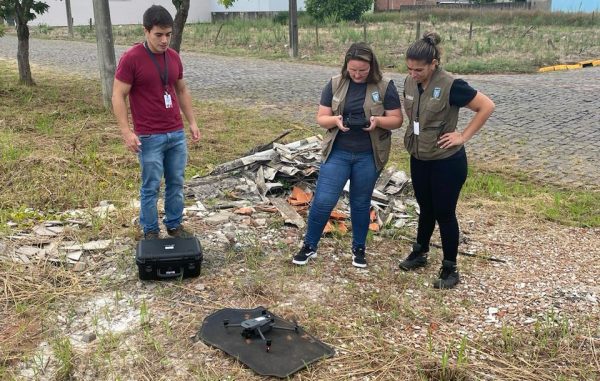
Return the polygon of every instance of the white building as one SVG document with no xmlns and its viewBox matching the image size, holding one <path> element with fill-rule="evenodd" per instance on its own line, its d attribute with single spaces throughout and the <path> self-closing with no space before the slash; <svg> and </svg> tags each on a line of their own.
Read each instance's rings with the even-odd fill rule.
<svg viewBox="0 0 600 381">
<path fill-rule="evenodd" d="M 215 0 L 191 0 L 187 23 L 212 22 L 212 13 L 269 12 L 288 11 L 289 0 L 237 0 L 233 6 L 227 9 Z M 163 6 L 171 12 L 174 18 L 176 10 L 171 0 L 109 0 L 112 25 L 141 24 L 143 12 L 149 7 L 154 4 Z M 66 8 L 64 0 L 45 0 L 49 7 L 48 11 L 29 23 L 30 25 L 67 26 Z M 94 19 L 93 13 L 92 0 L 70 0 L 71 10 L 74 25 L 89 25 L 90 21 Z M 298 0 L 298 10 L 304 10 L 304 0 Z"/>
</svg>

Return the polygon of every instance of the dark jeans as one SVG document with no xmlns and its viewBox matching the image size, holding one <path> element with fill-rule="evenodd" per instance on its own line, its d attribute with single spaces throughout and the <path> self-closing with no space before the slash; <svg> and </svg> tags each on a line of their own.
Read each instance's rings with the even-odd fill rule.
<svg viewBox="0 0 600 381">
<path fill-rule="evenodd" d="M 365 247 L 366 238 L 370 219 L 370 210 L 371 196 L 379 173 L 376 168 L 372 152 L 360 152 L 356 153 L 334 148 L 326 162 L 321 165 L 314 198 L 309 213 L 307 230 L 304 242 L 314 249 L 317 248 L 321 235 L 333 209 L 336 205 L 347 181 L 350 180 L 350 204 L 353 239 L 352 248 Z"/>
<path fill-rule="evenodd" d="M 428 250 L 436 220 L 440 230 L 444 259 L 455 262 L 457 257 L 459 234 L 459 228 L 456 216 L 456 207 L 459 195 L 467 176 L 467 159 L 464 149 L 446 159 L 425 161 L 417 159 L 411 156 L 411 177 L 416 198 L 420 208 L 420 212 L 418 225 L 417 242 L 422 246 L 424 250 Z"/>
</svg>

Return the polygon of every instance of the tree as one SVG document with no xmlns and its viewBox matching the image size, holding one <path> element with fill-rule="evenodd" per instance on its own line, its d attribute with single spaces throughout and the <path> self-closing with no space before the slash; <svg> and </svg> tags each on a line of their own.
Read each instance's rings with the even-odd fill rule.
<svg viewBox="0 0 600 381">
<path fill-rule="evenodd" d="M 332 18 L 336 21 L 342 20 L 353 21 L 359 21 L 361 17 L 366 11 L 370 10 L 373 4 L 373 0 L 306 0 L 305 4 L 307 13 L 313 17 L 316 21 L 322 21 L 328 18 Z"/>
<path fill-rule="evenodd" d="M 112 30 L 112 24 L 110 16 L 109 0 L 93 0 L 93 7 L 96 30 L 97 47 L 98 55 L 98 61 L 101 79 L 104 107 L 109 110 L 112 105 L 111 98 L 115 72 L 116 63 Z"/>
<path fill-rule="evenodd" d="M 234 4 L 236 0 L 218 0 L 218 3 L 222 4 L 225 8 L 229 8 Z"/>
<path fill-rule="evenodd" d="M 183 32 L 186 21 L 188 16 L 190 4 L 190 0 L 171 0 L 176 8 L 177 12 L 174 20 L 173 31 L 173 36 L 170 43 L 170 47 L 179 52 L 182 40 Z"/>
<path fill-rule="evenodd" d="M 36 18 L 37 15 L 45 13 L 49 7 L 44 1 L 30 0 L 0 0 L 0 17 L 5 18 L 14 17 L 17 31 L 18 43 L 17 57 L 19 73 L 19 81 L 24 84 L 30 86 L 35 84 L 32 77 L 29 59 L 29 33 L 28 22 Z"/>
<path fill-rule="evenodd" d="M 298 57 L 298 32 L 297 9 L 297 4 L 296 0 L 289 0 L 289 26 L 290 56 L 294 58 Z M 230 8 L 237 0 L 218 0 L 218 3 L 222 4 L 226 8 Z M 372 3 L 373 0 L 368 0 Z"/>
</svg>

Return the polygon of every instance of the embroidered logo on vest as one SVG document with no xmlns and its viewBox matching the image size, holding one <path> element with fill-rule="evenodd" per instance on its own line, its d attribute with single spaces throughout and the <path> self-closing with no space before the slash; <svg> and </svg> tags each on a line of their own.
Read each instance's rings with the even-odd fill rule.
<svg viewBox="0 0 600 381">
<path fill-rule="evenodd" d="M 378 91 L 374 91 L 373 93 L 372 91 L 371 97 L 372 95 L 372 100 L 375 102 L 379 102 L 380 100 L 380 95 Z"/>
<path fill-rule="evenodd" d="M 434 100 L 435 99 L 440 99 L 441 95 L 441 88 L 439 87 L 435 87 L 432 95 Z"/>
</svg>

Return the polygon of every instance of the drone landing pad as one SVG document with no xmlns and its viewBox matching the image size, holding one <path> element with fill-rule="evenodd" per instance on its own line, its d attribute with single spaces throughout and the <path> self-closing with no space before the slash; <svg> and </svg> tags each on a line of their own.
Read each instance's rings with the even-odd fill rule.
<svg viewBox="0 0 600 381">
<path fill-rule="evenodd" d="M 254 309 L 223 309 L 215 312 L 205 318 L 198 335 L 204 342 L 217 348 L 236 358 L 260 375 L 284 378 L 296 372 L 321 359 L 330 357 L 334 355 L 334 350 L 307 333 L 299 326 L 298 332 L 276 329 L 272 329 L 265 334 L 266 339 L 271 339 L 271 347 L 267 353 L 265 344 L 259 337 L 245 338 L 241 336 L 242 328 L 238 327 L 225 327 L 223 322 L 228 319 L 232 324 L 262 316 L 263 307 L 258 307 Z M 294 324 L 268 312 L 275 320 L 276 326 L 290 328 L 294 328 Z"/>
</svg>

